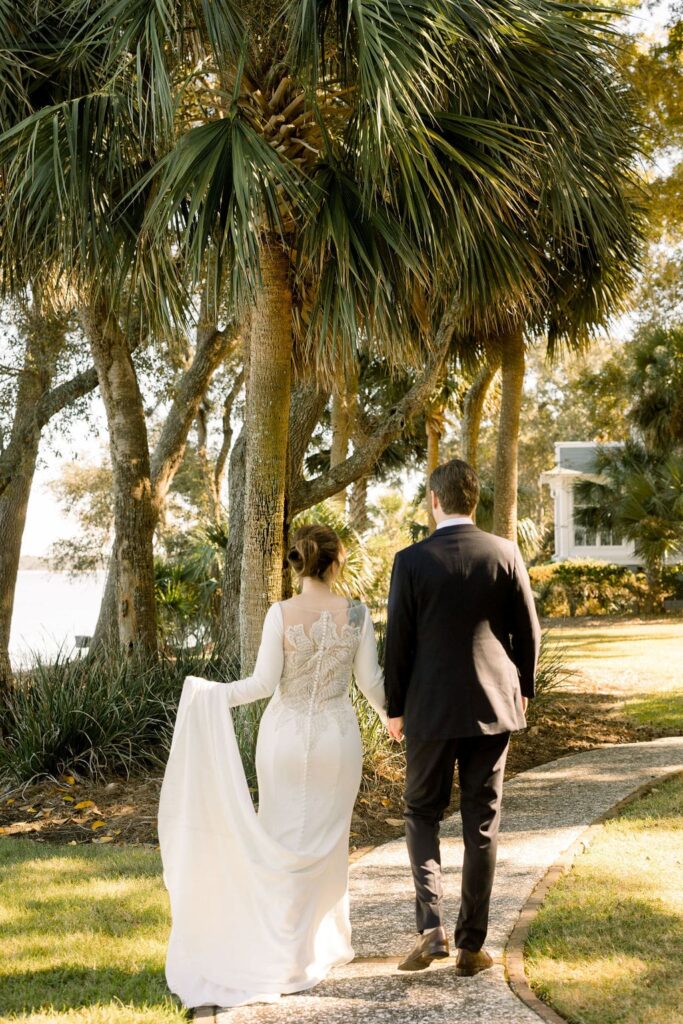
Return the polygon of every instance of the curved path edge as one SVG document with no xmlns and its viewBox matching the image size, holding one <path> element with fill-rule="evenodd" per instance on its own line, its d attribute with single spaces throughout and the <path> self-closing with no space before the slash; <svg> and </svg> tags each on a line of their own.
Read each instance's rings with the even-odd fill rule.
<svg viewBox="0 0 683 1024">
<path fill-rule="evenodd" d="M 660 777 L 651 779 L 639 786 L 594 820 L 571 845 L 549 868 L 547 872 L 534 888 L 522 909 L 505 947 L 503 957 L 507 981 L 514 994 L 547 1024 L 570 1024 L 554 1007 L 541 999 L 530 986 L 525 971 L 524 949 L 532 923 L 542 907 L 549 891 L 561 877 L 570 871 L 577 856 L 586 850 L 601 831 L 606 822 L 618 816 L 621 810 L 645 796 L 660 784 L 683 774 L 683 769 L 679 768 Z"/>
</svg>

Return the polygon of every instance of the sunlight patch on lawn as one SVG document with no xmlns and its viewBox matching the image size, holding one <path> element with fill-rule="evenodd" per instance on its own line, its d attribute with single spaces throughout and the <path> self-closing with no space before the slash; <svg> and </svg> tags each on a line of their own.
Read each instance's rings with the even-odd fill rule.
<svg viewBox="0 0 683 1024">
<path fill-rule="evenodd" d="M 680 881 L 683 869 L 683 775 L 657 785 L 650 794 L 628 806 L 618 819 L 607 822 L 587 851 L 578 856 L 570 873 L 563 877 L 550 891 L 532 926 L 526 951 L 526 969 L 532 988 L 569 1019 L 592 1024 L 682 1024 L 683 1010 L 680 1004 L 680 967 L 683 960 L 683 888 Z"/>
<path fill-rule="evenodd" d="M 646 694 L 627 701 L 624 706 L 624 712 L 631 718 L 640 724 L 653 726 L 659 729 L 666 729 L 673 730 L 683 733 L 683 690 L 678 689 L 654 694 Z"/>
<path fill-rule="evenodd" d="M 560 625 L 551 627 L 550 633 L 564 648 L 568 668 L 577 674 L 576 683 L 581 690 L 587 686 L 606 692 L 640 694 L 676 690 L 680 685 L 680 653 L 683 648 L 683 621 L 677 620 L 670 623 L 654 622 L 623 623 L 606 621 L 603 625 Z"/>
<path fill-rule="evenodd" d="M 0 840 L 0 914 L 4 923 L 0 936 L 0 1022 L 19 1020 L 28 1024 L 143 1024 L 167 1024 L 186 1020 L 179 1005 L 168 992 L 164 976 L 164 962 L 170 922 L 167 895 L 162 885 L 159 855 L 155 850 L 127 847 L 108 848 L 80 847 L 69 850 L 35 844 L 27 840 Z"/>
</svg>

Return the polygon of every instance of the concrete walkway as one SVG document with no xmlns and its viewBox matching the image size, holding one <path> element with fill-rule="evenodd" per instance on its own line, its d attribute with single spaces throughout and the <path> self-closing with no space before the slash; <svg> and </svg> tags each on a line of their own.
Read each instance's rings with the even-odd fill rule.
<svg viewBox="0 0 683 1024">
<path fill-rule="evenodd" d="M 503 949 L 526 900 L 547 869 L 572 845 L 591 822 L 645 783 L 683 768 L 683 736 L 644 743 L 613 746 L 569 756 L 520 774 L 506 783 L 497 873 L 491 910 L 491 928 L 486 946 L 496 959 L 494 968 L 471 979 L 459 979 L 452 970 L 453 959 L 413 974 L 398 973 L 395 966 L 414 940 L 413 889 L 404 840 L 400 839 L 377 848 L 350 866 L 350 883 L 355 961 L 306 994 L 284 997 L 280 1002 L 206 1014 L 205 1020 L 221 1024 L 390 1024 L 539 1024 L 539 1017 L 513 994 L 506 982 L 502 962 Z M 457 815 L 443 823 L 442 861 L 445 869 L 446 923 L 452 930 L 457 912 L 461 862 L 460 823 Z"/>
</svg>

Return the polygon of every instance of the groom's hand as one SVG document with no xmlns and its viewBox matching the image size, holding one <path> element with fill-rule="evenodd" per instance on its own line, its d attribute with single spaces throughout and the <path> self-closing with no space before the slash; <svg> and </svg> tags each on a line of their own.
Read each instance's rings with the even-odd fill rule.
<svg viewBox="0 0 683 1024">
<path fill-rule="evenodd" d="M 529 699 L 529 698 L 523 695 L 522 694 L 521 700 L 523 713 L 526 715 L 528 707 Z"/>
<path fill-rule="evenodd" d="M 403 716 L 393 718 L 388 718 L 387 723 L 388 732 L 393 739 L 398 742 L 402 742 L 404 735 L 403 730 L 404 724 L 404 720 Z"/>
</svg>

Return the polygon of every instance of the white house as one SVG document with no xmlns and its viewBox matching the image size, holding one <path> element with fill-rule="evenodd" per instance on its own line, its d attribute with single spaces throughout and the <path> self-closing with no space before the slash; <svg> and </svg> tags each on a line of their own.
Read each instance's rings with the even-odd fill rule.
<svg viewBox="0 0 683 1024">
<path fill-rule="evenodd" d="M 622 565 L 640 565 L 642 560 L 634 554 L 633 544 L 616 535 L 614 531 L 597 531 L 583 527 L 574 521 L 575 500 L 574 485 L 578 480 L 587 479 L 599 482 L 602 478 L 596 472 L 595 457 L 597 448 L 617 446 L 618 442 L 607 445 L 598 445 L 594 442 L 573 442 L 555 443 L 555 468 L 541 474 L 540 482 L 549 486 L 554 499 L 554 527 L 555 543 L 554 560 L 575 559 L 594 559 Z"/>
</svg>

